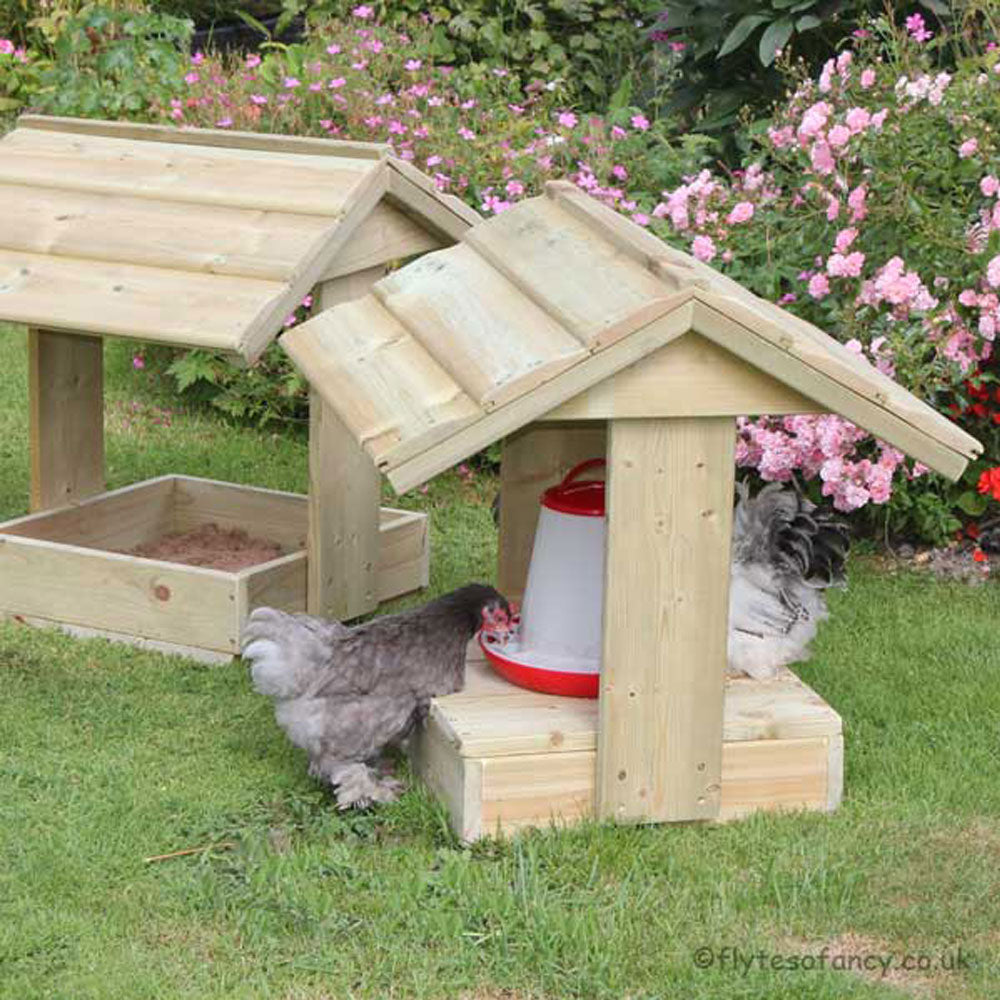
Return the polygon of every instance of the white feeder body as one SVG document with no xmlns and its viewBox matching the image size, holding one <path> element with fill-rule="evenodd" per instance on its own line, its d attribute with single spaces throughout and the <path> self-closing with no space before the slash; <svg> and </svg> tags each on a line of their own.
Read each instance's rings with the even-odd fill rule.
<svg viewBox="0 0 1000 1000">
<path fill-rule="evenodd" d="M 540 512 L 521 612 L 521 648 L 531 651 L 533 660 L 540 665 L 554 669 L 593 673 L 599 672 L 601 658 L 606 522 L 605 516 L 570 514 L 542 505 Z"/>
</svg>

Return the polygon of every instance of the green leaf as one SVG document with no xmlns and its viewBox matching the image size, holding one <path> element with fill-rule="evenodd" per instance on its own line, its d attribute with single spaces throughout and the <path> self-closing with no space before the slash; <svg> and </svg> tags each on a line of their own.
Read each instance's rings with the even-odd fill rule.
<svg viewBox="0 0 1000 1000">
<path fill-rule="evenodd" d="M 241 10 L 237 10 L 235 14 L 249 26 L 255 30 L 260 32 L 266 39 L 271 39 L 271 33 L 265 25 L 246 11 Z"/>
<path fill-rule="evenodd" d="M 823 22 L 820 18 L 810 14 L 811 15 L 804 15 L 797 20 L 795 26 L 797 32 L 803 32 L 821 26 Z"/>
<path fill-rule="evenodd" d="M 983 514 L 986 510 L 989 503 L 989 499 L 985 494 L 969 491 L 965 491 L 958 498 L 956 502 L 957 506 L 965 513 L 973 517 L 977 517 Z"/>
<path fill-rule="evenodd" d="M 791 19 L 786 16 L 769 25 L 761 37 L 758 50 L 761 63 L 765 66 L 772 65 L 776 56 L 776 51 L 784 46 L 793 33 L 794 25 Z"/>
<path fill-rule="evenodd" d="M 736 25 L 726 38 L 718 51 L 717 58 L 721 58 L 740 47 L 754 30 L 761 24 L 767 22 L 768 18 L 763 15 L 745 15 Z"/>
</svg>

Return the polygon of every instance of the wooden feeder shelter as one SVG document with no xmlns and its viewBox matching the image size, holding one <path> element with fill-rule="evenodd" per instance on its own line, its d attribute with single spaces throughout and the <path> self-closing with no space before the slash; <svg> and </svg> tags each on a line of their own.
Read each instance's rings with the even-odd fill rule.
<svg viewBox="0 0 1000 1000">
<path fill-rule="evenodd" d="M 838 714 L 788 670 L 767 682 L 725 681 L 736 416 L 751 414 L 837 413 L 947 476 L 956 478 L 980 449 L 976 441 L 827 335 L 660 240 L 565 182 L 554 182 L 546 192 L 468 230 L 456 246 L 427 255 L 381 280 L 363 298 L 337 305 L 282 336 L 282 344 L 355 441 L 400 492 L 407 490 L 502 438 L 499 587 L 511 599 L 523 593 L 541 494 L 579 460 L 606 454 L 608 512 L 601 691 L 598 703 L 539 694 L 512 687 L 472 659 L 465 691 L 436 701 L 416 747 L 417 770 L 448 805 L 455 829 L 463 838 L 591 815 L 634 821 L 712 820 L 766 808 L 835 809 L 842 789 L 842 729 Z"/>
<path fill-rule="evenodd" d="M 311 409 L 309 498 L 173 475 L 104 494 L 102 337 L 115 336 L 224 351 L 239 365 L 256 360 L 306 294 L 315 289 L 321 308 L 364 293 L 385 271 L 386 263 L 452 244 L 479 217 L 456 198 L 440 194 L 428 178 L 378 145 L 284 136 L 26 116 L 0 142 L 0 319 L 29 326 L 30 381 L 31 515 L 0 525 L 0 613 L 212 655 L 232 656 L 248 609 L 262 603 L 349 618 L 373 609 L 380 600 L 427 584 L 428 536 L 425 515 L 379 507 L 379 476 L 331 411 L 315 397 Z M 282 557 L 235 573 L 134 557 L 122 553 L 170 532 L 189 530 L 208 523 L 241 528 L 279 543 Z M 366 535 L 358 536 L 345 528 L 363 506 Z"/>
</svg>

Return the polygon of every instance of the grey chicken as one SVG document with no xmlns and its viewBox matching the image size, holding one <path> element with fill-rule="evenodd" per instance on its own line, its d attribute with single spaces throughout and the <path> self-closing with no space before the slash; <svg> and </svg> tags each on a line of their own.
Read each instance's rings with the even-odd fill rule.
<svg viewBox="0 0 1000 1000">
<path fill-rule="evenodd" d="M 844 583 L 849 540 L 847 526 L 831 513 L 818 508 L 796 490 L 778 483 L 767 484 L 751 499 L 747 485 L 740 482 L 733 523 L 728 652 L 729 668 L 760 680 L 774 675 L 779 667 L 805 658 L 820 621 L 828 616 L 823 589 Z"/>
<path fill-rule="evenodd" d="M 507 601 L 493 587 L 472 583 L 416 609 L 374 619 L 352 627 L 333 621 L 261 607 L 252 612 L 242 637 L 243 657 L 249 662 L 255 690 L 274 699 L 276 719 L 292 743 L 308 752 L 310 774 L 334 786 L 340 809 L 391 801 L 401 792 L 401 783 L 390 777 L 381 777 L 375 767 L 384 750 L 403 741 L 426 711 L 430 698 L 462 689 L 467 645 L 481 625 L 502 633 L 510 626 L 511 614 Z"/>
</svg>

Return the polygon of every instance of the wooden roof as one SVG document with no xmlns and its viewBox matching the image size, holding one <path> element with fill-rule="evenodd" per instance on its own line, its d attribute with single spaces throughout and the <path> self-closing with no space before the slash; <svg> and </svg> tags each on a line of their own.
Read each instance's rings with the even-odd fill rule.
<svg viewBox="0 0 1000 1000">
<path fill-rule="evenodd" d="M 375 284 L 371 295 L 330 309 L 285 334 L 281 342 L 301 370 L 400 491 L 407 490 L 529 422 L 543 418 L 620 417 L 776 412 L 836 412 L 948 476 L 957 477 L 982 448 L 974 439 L 826 334 L 660 240 L 566 182 L 551 182 L 546 192 L 468 230 L 458 245 L 425 256 Z M 742 411 L 725 402 L 726 385 L 715 386 L 715 402 L 675 409 L 672 396 L 680 387 L 669 379 L 674 349 L 691 338 L 753 373 L 747 384 L 762 387 L 757 395 L 736 392 Z M 646 374 L 643 394 L 623 383 Z M 616 389 L 601 399 L 587 399 L 608 384 Z M 783 410 L 767 409 L 779 396 Z"/>
<path fill-rule="evenodd" d="M 451 243 L 479 216 L 458 199 L 438 193 L 431 181 L 409 165 L 389 157 L 386 146 L 308 138 L 33 116 L 23 116 L 0 145 L 0 320 L 81 333 L 127 336 L 179 345 L 222 349 L 252 360 L 280 330 L 283 320 L 317 281 Z"/>
</svg>

